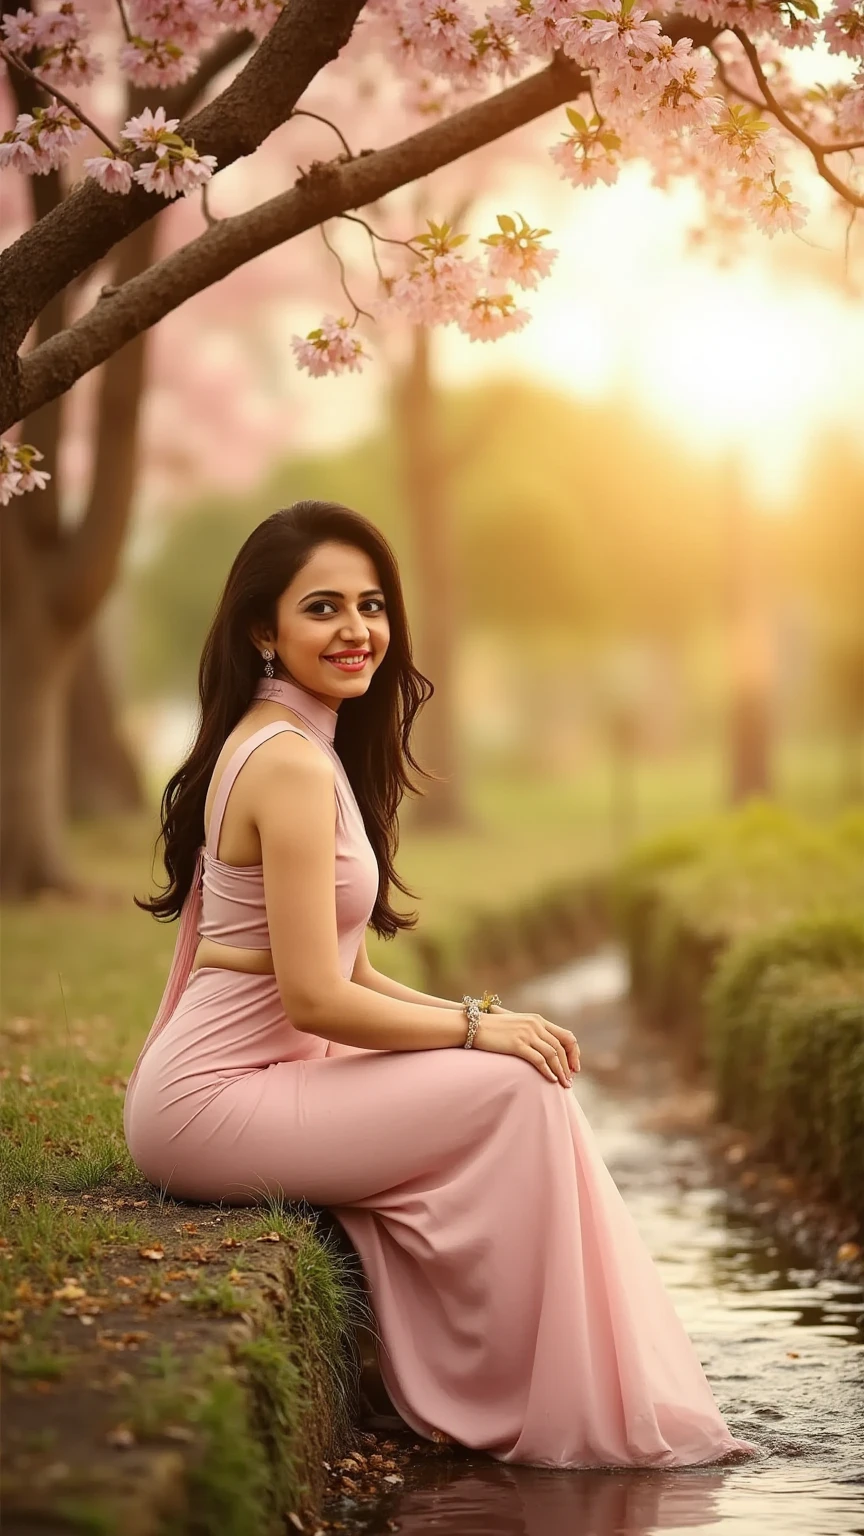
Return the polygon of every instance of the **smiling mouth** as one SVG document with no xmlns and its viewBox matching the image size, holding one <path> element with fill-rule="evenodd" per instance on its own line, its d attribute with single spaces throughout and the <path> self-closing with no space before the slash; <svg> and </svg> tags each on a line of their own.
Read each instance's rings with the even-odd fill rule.
<svg viewBox="0 0 864 1536">
<path fill-rule="evenodd" d="M 343 655 L 325 655 L 323 659 L 338 668 L 345 671 L 361 671 L 370 657 L 370 653 L 363 652 L 361 653 L 347 653 Z"/>
</svg>

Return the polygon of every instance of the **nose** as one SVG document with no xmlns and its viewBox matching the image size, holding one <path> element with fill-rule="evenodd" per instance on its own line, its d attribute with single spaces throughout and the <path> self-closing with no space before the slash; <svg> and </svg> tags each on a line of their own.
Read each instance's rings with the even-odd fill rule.
<svg viewBox="0 0 864 1536">
<path fill-rule="evenodd" d="M 347 624 L 340 633 L 346 645 L 356 644 L 360 647 L 365 647 L 368 643 L 370 631 L 368 627 L 359 615 L 356 622 Z"/>
</svg>

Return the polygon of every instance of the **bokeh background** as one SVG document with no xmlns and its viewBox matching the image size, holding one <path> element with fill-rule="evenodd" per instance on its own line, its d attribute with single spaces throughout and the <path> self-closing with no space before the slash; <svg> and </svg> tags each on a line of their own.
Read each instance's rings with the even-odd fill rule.
<svg viewBox="0 0 864 1536">
<path fill-rule="evenodd" d="M 314 380 L 296 370 L 290 338 L 347 306 L 337 265 L 316 231 L 272 252 L 185 305 L 68 395 L 53 466 L 63 520 L 72 527 L 94 495 L 132 497 L 121 573 L 78 663 L 68 711 L 66 831 L 79 873 L 107 896 L 101 964 L 80 958 L 75 919 L 65 906 L 49 952 L 29 937 L 32 912 L 11 913 L 6 926 L 16 951 L 13 1013 L 32 1015 L 34 985 L 62 1011 L 64 964 L 76 975 L 83 1017 L 112 975 L 118 981 L 96 1011 L 120 1008 L 131 1045 L 152 1017 L 174 936 L 131 905 L 163 875 L 154 855 L 160 792 L 195 731 L 197 666 L 202 640 L 230 562 L 251 527 L 277 507 L 306 495 L 341 499 L 373 519 L 393 542 L 403 571 L 418 663 L 437 686 L 418 728 L 418 753 L 443 779 L 403 807 L 401 870 L 421 898 L 421 924 L 457 926 L 479 900 L 495 905 L 623 853 L 639 838 L 755 798 L 823 819 L 864 798 L 864 260 L 860 230 L 793 147 L 794 193 L 812 209 L 806 230 L 774 239 L 707 207 L 699 186 L 638 161 L 624 166 L 618 185 L 577 191 L 559 179 L 546 152 L 564 123 L 557 112 L 363 213 L 380 233 L 400 239 L 446 217 L 477 238 L 494 229 L 496 212 L 520 211 L 560 253 L 549 278 L 525 298 L 533 318 L 522 332 L 487 346 L 455 331 L 360 321 L 374 359 L 360 375 Z M 249 207 L 336 144 L 327 124 L 301 118 L 284 125 L 255 156 L 218 175 L 210 196 L 211 217 Z M 406 110 L 364 65 L 315 86 L 313 105 L 360 145 L 382 143 L 406 129 Z M 377 291 L 367 232 L 333 221 L 327 235 L 341 252 L 351 295 L 365 305 Z M 204 227 L 198 199 L 165 209 L 134 260 L 152 260 Z M 840 78 L 850 62 L 819 52 L 789 59 L 804 84 Z M 418 975 L 410 934 L 379 952 L 376 962 L 402 975 Z M 122 116 L 117 80 L 106 76 L 92 88 L 92 111 Z M 32 217 L 23 180 L 5 204 L 9 237 Z M 75 285 L 70 313 L 84 310 L 107 277 L 103 266 Z M 393 247 L 379 247 L 385 268 L 398 261 Z"/>
</svg>

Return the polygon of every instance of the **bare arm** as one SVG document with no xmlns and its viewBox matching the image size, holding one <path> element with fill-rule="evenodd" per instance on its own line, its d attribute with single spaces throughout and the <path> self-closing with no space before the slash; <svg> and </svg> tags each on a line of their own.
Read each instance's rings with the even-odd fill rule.
<svg viewBox="0 0 864 1536">
<path fill-rule="evenodd" d="M 427 1006 L 455 1009 L 464 1014 L 462 1002 L 441 998 L 412 988 L 392 978 L 373 967 L 369 959 L 365 938 L 361 942 L 351 980 L 387 996 Z M 512 1011 L 494 1004 L 491 1013 L 507 1013 Z"/>
<path fill-rule="evenodd" d="M 339 1043 L 381 1050 L 412 1050 L 464 1046 L 468 1023 L 460 1005 L 447 1000 L 430 1000 L 405 988 L 408 997 L 383 993 L 342 976 L 339 959 L 334 880 L 335 851 L 334 770 L 326 755 L 302 737 L 284 734 L 257 751 L 256 820 L 261 844 L 266 906 L 276 981 L 286 1014 L 299 1029 Z"/>
<path fill-rule="evenodd" d="M 361 943 L 352 973 L 351 981 L 379 993 L 399 1000 L 423 1005 L 457 1010 L 463 1012 L 461 1002 L 436 997 L 408 986 L 380 972 L 373 967 L 369 959 L 364 936 Z"/>
</svg>

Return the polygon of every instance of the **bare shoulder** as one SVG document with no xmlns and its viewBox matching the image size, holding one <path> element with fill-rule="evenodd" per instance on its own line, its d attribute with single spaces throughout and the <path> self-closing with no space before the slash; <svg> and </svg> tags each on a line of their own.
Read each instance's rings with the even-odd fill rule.
<svg viewBox="0 0 864 1536">
<path fill-rule="evenodd" d="M 307 736 L 298 734 L 297 729 L 279 731 L 260 745 L 252 755 L 249 763 L 255 762 L 255 780 L 263 787 L 292 786 L 296 789 L 306 785 L 312 787 L 317 783 L 333 783 L 335 778 L 334 766 L 324 750 Z"/>
</svg>

